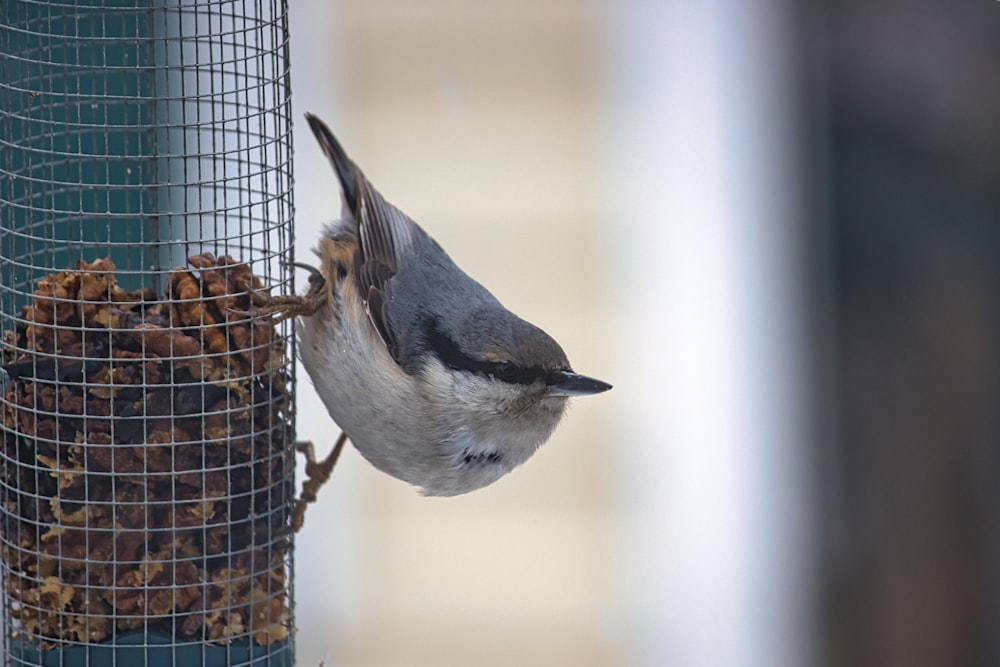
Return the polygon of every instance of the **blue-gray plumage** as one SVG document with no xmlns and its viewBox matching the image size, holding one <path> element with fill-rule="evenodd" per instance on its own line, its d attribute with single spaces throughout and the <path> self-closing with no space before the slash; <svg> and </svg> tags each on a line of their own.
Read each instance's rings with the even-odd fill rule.
<svg viewBox="0 0 1000 667">
<path fill-rule="evenodd" d="M 341 185 L 344 205 L 343 218 L 326 226 L 317 248 L 325 281 L 322 303 L 313 315 L 299 319 L 300 352 L 303 363 L 327 409 L 362 454 L 379 469 L 419 487 L 428 495 L 457 495 L 488 485 L 527 459 L 548 438 L 562 416 L 568 396 L 593 394 L 611 389 L 609 384 L 574 373 L 561 347 L 545 332 L 511 313 L 481 285 L 468 276 L 419 225 L 383 198 L 346 154 L 323 121 L 307 113 L 309 125 L 331 163 Z"/>
</svg>

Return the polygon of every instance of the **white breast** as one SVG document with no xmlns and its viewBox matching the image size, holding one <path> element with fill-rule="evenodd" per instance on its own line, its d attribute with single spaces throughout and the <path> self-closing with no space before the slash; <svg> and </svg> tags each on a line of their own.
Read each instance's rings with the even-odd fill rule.
<svg viewBox="0 0 1000 667">
<path fill-rule="evenodd" d="M 421 488 L 426 495 L 458 495 L 489 485 L 529 458 L 549 436 L 563 414 L 565 400 L 554 398 L 525 402 L 517 389 L 477 375 L 452 371 L 435 362 L 428 363 L 418 378 L 405 373 L 395 362 L 371 325 L 361 301 L 335 292 L 333 301 L 314 315 L 297 321 L 300 359 L 331 416 L 347 434 L 359 452 L 378 469 Z M 351 277 L 342 282 L 351 291 Z"/>
</svg>

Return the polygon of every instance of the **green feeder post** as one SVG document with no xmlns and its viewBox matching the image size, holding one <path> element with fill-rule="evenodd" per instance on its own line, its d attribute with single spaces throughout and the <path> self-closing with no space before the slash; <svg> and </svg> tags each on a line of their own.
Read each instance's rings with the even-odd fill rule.
<svg viewBox="0 0 1000 667">
<path fill-rule="evenodd" d="M 293 665 L 292 541 L 288 529 L 294 490 L 293 340 L 290 325 L 251 314 L 250 289 L 292 294 L 293 230 L 290 99 L 286 0 L 1 0 L 0 7 L 0 361 L 4 369 L 0 400 L 0 574 L 3 664 L 18 667 L 130 665 Z"/>
</svg>

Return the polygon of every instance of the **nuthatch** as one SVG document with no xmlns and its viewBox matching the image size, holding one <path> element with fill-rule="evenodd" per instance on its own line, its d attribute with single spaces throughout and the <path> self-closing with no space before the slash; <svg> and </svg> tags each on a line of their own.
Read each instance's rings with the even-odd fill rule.
<svg viewBox="0 0 1000 667">
<path fill-rule="evenodd" d="M 298 322 L 299 350 L 303 365 L 330 414 L 366 459 L 383 472 L 420 487 L 425 495 L 448 496 L 461 494 L 489 485 L 528 459 L 550 436 L 565 411 L 568 397 L 606 392 L 612 385 L 573 372 L 562 348 L 546 332 L 512 314 L 491 293 L 461 270 L 421 226 L 383 198 L 346 154 L 327 126 L 317 117 L 307 113 L 308 122 L 341 183 L 343 218 L 324 227 L 318 246 L 320 269 L 307 296 L 274 298 L 269 310 L 303 315 Z"/>
</svg>

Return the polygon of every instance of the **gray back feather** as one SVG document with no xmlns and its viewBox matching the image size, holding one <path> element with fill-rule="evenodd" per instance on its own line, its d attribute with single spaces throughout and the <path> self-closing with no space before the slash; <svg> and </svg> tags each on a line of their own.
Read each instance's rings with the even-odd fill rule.
<svg viewBox="0 0 1000 667">
<path fill-rule="evenodd" d="M 519 362 L 541 365 L 566 365 L 564 353 L 555 341 L 542 331 L 507 311 L 491 293 L 461 270 L 432 238 L 407 215 L 385 200 L 347 155 L 327 126 L 316 116 L 307 114 L 310 126 L 339 179 L 347 209 L 359 226 L 360 252 L 355 262 L 355 275 L 371 320 L 393 358 L 408 372 L 416 372 L 424 360 L 432 331 L 446 337 L 471 355 L 489 348 L 507 349 Z"/>
</svg>

